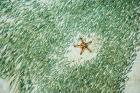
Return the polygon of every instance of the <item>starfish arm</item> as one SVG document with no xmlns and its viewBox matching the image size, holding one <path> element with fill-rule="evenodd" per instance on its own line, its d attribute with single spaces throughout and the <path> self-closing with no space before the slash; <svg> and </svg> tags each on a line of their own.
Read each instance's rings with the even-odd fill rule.
<svg viewBox="0 0 140 93">
<path fill-rule="evenodd" d="M 90 41 L 86 43 L 88 45 L 92 43 L 92 41 Z"/>
<path fill-rule="evenodd" d="M 84 38 L 80 38 L 81 42 L 84 43 L 85 43 L 83 39 Z"/>
<path fill-rule="evenodd" d="M 84 51 L 84 48 L 81 48 L 80 56 L 81 55 L 82 55 Z"/>
<path fill-rule="evenodd" d="M 91 49 L 90 50 L 87 46 L 87 50 L 90 52 L 92 52 Z"/>
<path fill-rule="evenodd" d="M 74 47 L 79 48 L 80 48 L 80 45 L 74 45 Z"/>
</svg>

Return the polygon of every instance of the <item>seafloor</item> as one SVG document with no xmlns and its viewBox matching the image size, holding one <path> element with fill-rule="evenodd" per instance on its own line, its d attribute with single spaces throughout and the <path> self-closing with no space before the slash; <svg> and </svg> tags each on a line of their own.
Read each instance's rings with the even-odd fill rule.
<svg viewBox="0 0 140 93">
<path fill-rule="evenodd" d="M 140 4 L 139 0 L 0 0 L 0 74 L 1 82 L 5 82 L 9 85 L 9 89 L 10 93 L 123 93 L 125 89 L 126 84 L 128 80 L 128 74 L 131 70 L 136 71 L 131 68 L 135 66 L 134 61 L 136 57 L 136 46 L 140 46 L 140 35 L 138 31 L 139 30 L 140 16 Z M 81 36 L 85 42 L 93 41 L 89 46 L 89 49 L 93 52 L 89 52 L 86 48 L 81 56 L 80 54 L 81 48 L 73 48 L 74 44 L 79 44 L 80 38 Z"/>
</svg>

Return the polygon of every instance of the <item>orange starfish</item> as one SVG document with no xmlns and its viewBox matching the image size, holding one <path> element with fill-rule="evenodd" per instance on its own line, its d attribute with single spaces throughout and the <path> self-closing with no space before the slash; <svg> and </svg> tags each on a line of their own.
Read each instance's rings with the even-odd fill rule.
<svg viewBox="0 0 140 93">
<path fill-rule="evenodd" d="M 74 47 L 82 49 L 81 50 L 80 54 L 81 56 L 86 48 L 89 52 L 93 52 L 88 48 L 88 45 L 92 43 L 92 41 L 86 42 L 88 43 L 84 42 L 83 38 L 80 38 L 81 42 L 80 44 L 74 45 Z"/>
</svg>

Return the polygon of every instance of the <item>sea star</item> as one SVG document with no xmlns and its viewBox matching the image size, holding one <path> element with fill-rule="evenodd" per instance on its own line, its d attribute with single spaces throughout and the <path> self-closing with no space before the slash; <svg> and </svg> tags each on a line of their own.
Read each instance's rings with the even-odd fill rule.
<svg viewBox="0 0 140 93">
<path fill-rule="evenodd" d="M 80 38 L 81 42 L 80 44 L 74 45 L 74 47 L 82 49 L 81 50 L 80 54 L 81 56 L 86 48 L 89 52 L 93 52 L 88 48 L 88 45 L 92 43 L 92 41 L 90 41 L 86 43 L 83 39 L 84 38 Z"/>
</svg>

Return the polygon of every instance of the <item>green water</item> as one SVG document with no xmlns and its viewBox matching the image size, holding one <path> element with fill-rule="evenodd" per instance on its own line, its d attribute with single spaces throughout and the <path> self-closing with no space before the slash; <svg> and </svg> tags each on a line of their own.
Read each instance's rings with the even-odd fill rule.
<svg viewBox="0 0 140 93">
<path fill-rule="evenodd" d="M 135 52 L 135 48 L 137 45 L 139 40 L 138 36 L 139 14 L 138 12 L 139 0 L 121 0 L 117 1 L 111 0 L 45 0 L 38 1 L 36 0 L 0 0 L 0 52 L 1 50 L 0 59 L 0 77 L 9 81 L 10 85 L 12 91 L 18 93 L 123 93 L 125 82 L 127 79 L 127 74 L 130 70 L 136 55 Z M 96 58 L 91 62 L 87 61 L 86 64 L 78 66 L 70 67 L 66 64 L 68 60 L 64 56 L 65 51 L 69 47 L 69 43 L 73 42 L 73 38 L 79 33 L 90 35 L 91 33 L 95 33 L 100 36 L 101 36 L 102 46 Z M 58 56 L 55 58 L 52 56 Z"/>
</svg>

